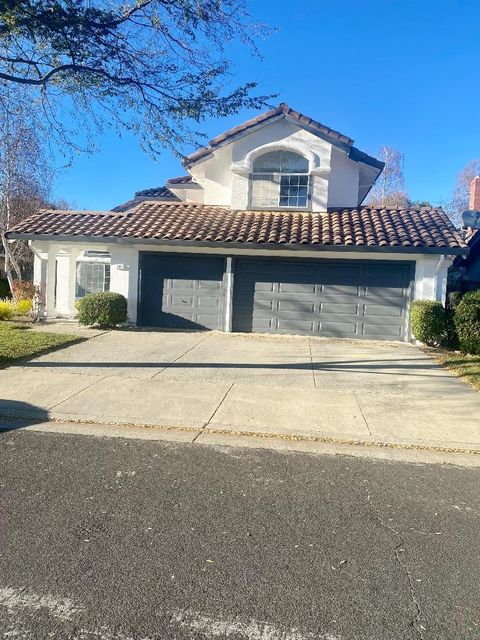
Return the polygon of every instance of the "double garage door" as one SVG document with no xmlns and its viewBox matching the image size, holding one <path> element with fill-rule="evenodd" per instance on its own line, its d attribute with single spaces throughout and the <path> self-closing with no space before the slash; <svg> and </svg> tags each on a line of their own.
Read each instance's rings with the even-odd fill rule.
<svg viewBox="0 0 480 640">
<path fill-rule="evenodd" d="M 164 326 L 174 328 L 192 328 L 225 329 L 227 325 L 227 309 L 231 310 L 231 326 L 234 331 L 314 335 L 330 337 L 402 340 L 405 336 L 410 285 L 413 273 L 413 264 L 408 262 L 378 261 L 295 260 L 235 258 L 233 262 L 233 296 L 228 303 L 230 295 L 226 282 L 224 258 L 163 254 L 142 254 L 141 265 L 141 293 L 139 307 L 139 321 L 145 326 Z"/>
</svg>

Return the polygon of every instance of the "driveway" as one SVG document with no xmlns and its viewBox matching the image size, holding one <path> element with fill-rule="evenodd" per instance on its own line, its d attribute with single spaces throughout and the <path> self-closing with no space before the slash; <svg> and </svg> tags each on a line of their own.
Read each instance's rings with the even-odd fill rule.
<svg viewBox="0 0 480 640">
<path fill-rule="evenodd" d="M 185 439 L 207 441 L 217 432 L 352 442 L 373 443 L 469 449 L 480 449 L 480 395 L 437 364 L 416 347 L 399 343 L 338 341 L 304 337 L 231 334 L 212 332 L 173 332 L 124 330 L 98 333 L 86 341 L 0 372 L 2 395 L 0 415 L 34 415 L 55 420 L 144 425 L 183 430 Z"/>
</svg>

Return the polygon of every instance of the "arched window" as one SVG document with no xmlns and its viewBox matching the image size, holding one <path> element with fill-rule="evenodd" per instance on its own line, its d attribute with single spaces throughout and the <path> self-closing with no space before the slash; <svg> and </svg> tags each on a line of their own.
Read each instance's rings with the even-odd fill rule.
<svg viewBox="0 0 480 640">
<path fill-rule="evenodd" d="M 309 164 L 307 159 L 295 152 L 279 150 L 265 153 L 254 160 L 251 181 L 251 208 L 305 208 L 308 202 L 309 192 Z"/>
</svg>

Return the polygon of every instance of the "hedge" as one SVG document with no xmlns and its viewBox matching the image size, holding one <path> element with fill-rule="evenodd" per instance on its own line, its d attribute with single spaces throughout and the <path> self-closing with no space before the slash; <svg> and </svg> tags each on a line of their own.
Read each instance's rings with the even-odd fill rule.
<svg viewBox="0 0 480 640">
<path fill-rule="evenodd" d="M 459 349 L 459 340 L 457 331 L 455 325 L 455 315 L 456 309 L 462 298 L 463 293 L 459 291 L 450 291 L 447 295 L 445 311 L 446 315 L 445 347 L 455 349 Z"/>
<path fill-rule="evenodd" d="M 436 301 L 421 300 L 411 302 L 410 315 L 412 332 L 416 339 L 425 344 L 431 346 L 440 344 L 445 334 L 446 326 L 446 317 L 445 310 L 441 303 Z"/>
<path fill-rule="evenodd" d="M 96 325 L 104 328 L 111 327 L 124 323 L 127 319 L 127 301 L 125 297 L 120 294 L 112 292 L 99 292 L 97 293 L 88 294 L 79 301 L 77 306 L 79 313 L 78 319 L 80 323 L 87 326 Z"/>
<path fill-rule="evenodd" d="M 454 321 L 458 336 L 461 350 L 468 353 L 475 354 L 480 354 L 480 289 L 466 293 L 461 300 L 455 310 Z"/>
</svg>

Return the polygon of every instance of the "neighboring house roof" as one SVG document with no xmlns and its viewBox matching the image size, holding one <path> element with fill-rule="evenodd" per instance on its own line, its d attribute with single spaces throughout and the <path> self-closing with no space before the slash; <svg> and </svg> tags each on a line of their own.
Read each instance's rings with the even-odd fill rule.
<svg viewBox="0 0 480 640">
<path fill-rule="evenodd" d="M 360 151 L 353 146 L 353 139 L 299 112 L 292 109 L 285 103 L 281 103 L 279 106 L 255 117 L 239 125 L 228 130 L 209 141 L 208 146 L 200 149 L 187 156 L 186 161 L 187 166 L 196 162 L 211 154 L 216 149 L 228 142 L 235 137 L 248 134 L 250 130 L 270 120 L 282 117 L 290 119 L 300 126 L 326 137 L 332 144 L 336 144 L 350 150 L 349 156 L 354 160 L 375 166 L 379 169 L 383 169 L 384 163 Z"/>
<path fill-rule="evenodd" d="M 170 200 L 178 201 L 180 199 L 171 191 L 165 186 L 161 186 L 159 187 L 151 188 L 135 192 L 135 198 L 145 198 L 152 197 L 165 199 Z"/>
<path fill-rule="evenodd" d="M 466 245 L 445 213 L 440 209 L 381 210 L 368 208 L 348 209 L 318 213 L 290 211 L 243 211 L 217 206 L 179 202 L 143 201 L 134 208 L 124 212 L 76 211 L 41 211 L 25 220 L 9 233 L 9 237 L 37 239 L 76 239 L 130 241 L 240 245 L 287 246 L 309 248 L 322 248 L 434 252 L 458 254 L 466 252 Z"/>
<path fill-rule="evenodd" d="M 159 198 L 167 200 L 181 201 L 166 185 L 158 187 L 150 188 L 136 192 L 135 194 L 135 198 Z M 193 184 L 192 176 L 188 175 L 167 179 L 167 185 L 174 185 Z"/>
<path fill-rule="evenodd" d="M 171 185 L 182 184 L 188 184 L 193 183 L 193 180 L 191 175 L 185 175 L 177 177 L 168 179 L 167 184 L 173 184 Z"/>
<path fill-rule="evenodd" d="M 150 188 L 139 191 L 134 194 L 134 198 L 113 208 L 112 212 L 124 212 L 133 208 L 146 199 L 154 198 L 156 200 L 180 202 L 180 198 L 175 195 L 166 185 L 158 187 Z M 178 186 L 176 185 L 193 184 L 192 176 L 188 175 L 172 178 L 167 181 L 167 185 Z"/>
</svg>

